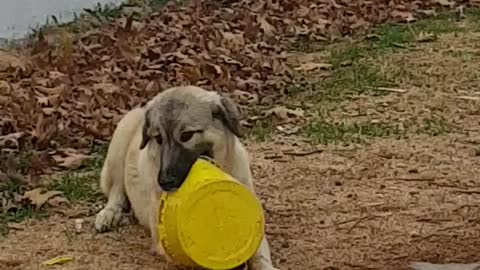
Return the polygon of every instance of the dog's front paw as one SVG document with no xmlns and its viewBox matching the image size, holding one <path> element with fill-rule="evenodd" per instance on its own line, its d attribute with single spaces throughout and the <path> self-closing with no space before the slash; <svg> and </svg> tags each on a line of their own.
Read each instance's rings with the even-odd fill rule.
<svg viewBox="0 0 480 270">
<path fill-rule="evenodd" d="M 271 265 L 269 265 L 267 266 L 262 267 L 262 270 L 281 270 Z"/>
<path fill-rule="evenodd" d="M 95 225 L 97 232 L 105 232 L 112 229 L 113 227 L 118 225 L 120 222 L 122 218 L 122 209 L 113 207 L 106 207 L 100 211 L 96 216 Z"/>
<path fill-rule="evenodd" d="M 271 264 L 265 263 L 259 263 L 261 264 L 257 264 L 249 265 L 249 270 L 280 270 L 280 269 L 275 267 Z"/>
</svg>

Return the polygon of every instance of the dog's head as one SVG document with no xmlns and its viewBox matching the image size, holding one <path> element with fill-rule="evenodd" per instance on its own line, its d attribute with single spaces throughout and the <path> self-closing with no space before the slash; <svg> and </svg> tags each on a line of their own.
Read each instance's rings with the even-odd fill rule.
<svg viewBox="0 0 480 270">
<path fill-rule="evenodd" d="M 204 155 L 214 158 L 214 154 L 220 149 L 227 147 L 226 142 L 234 136 L 241 137 L 238 110 L 232 100 L 217 93 L 193 86 L 171 88 L 159 94 L 146 105 L 145 122 L 143 128 L 140 149 L 144 149 L 148 145 L 150 151 L 158 151 L 155 155 L 160 155 L 160 170 L 158 174 L 158 182 L 163 191 L 175 191 L 182 185 L 192 166 L 199 156 Z"/>
</svg>

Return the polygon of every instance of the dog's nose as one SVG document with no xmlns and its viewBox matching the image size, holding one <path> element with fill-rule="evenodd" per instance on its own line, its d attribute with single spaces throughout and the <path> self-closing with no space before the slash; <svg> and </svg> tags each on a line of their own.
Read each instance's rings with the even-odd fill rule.
<svg viewBox="0 0 480 270">
<path fill-rule="evenodd" d="M 160 179 L 159 184 L 162 190 L 168 192 L 172 192 L 177 190 L 178 188 L 176 179 L 173 177 L 168 177 L 168 176 Z"/>
</svg>

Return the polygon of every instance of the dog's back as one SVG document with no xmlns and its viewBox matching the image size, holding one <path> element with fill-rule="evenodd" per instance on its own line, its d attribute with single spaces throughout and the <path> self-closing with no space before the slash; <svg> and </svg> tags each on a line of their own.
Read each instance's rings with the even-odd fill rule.
<svg viewBox="0 0 480 270">
<path fill-rule="evenodd" d="M 133 137 L 140 128 L 143 122 L 144 110 L 143 108 L 137 108 L 128 112 L 119 122 L 113 134 L 108 150 L 107 158 L 106 159 L 101 172 L 101 179 L 100 184 L 103 192 L 107 197 L 114 181 L 119 181 L 123 183 L 124 179 L 124 170 L 126 154 Z"/>
</svg>

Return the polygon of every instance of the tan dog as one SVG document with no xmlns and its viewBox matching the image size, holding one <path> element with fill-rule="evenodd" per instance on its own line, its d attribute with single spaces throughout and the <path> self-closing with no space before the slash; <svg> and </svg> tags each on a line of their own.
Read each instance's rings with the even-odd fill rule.
<svg viewBox="0 0 480 270">
<path fill-rule="evenodd" d="M 159 198 L 160 192 L 174 191 L 181 186 L 195 160 L 201 155 L 206 155 L 215 159 L 229 173 L 255 193 L 250 167 L 248 153 L 240 141 L 240 127 L 238 111 L 234 103 L 228 98 L 195 86 L 170 88 L 160 93 L 143 107 L 131 110 L 118 124 L 111 140 L 105 162 L 102 169 L 100 182 L 102 190 L 109 197 L 106 206 L 97 214 L 95 224 L 97 231 L 103 232 L 117 226 L 122 217 L 122 210 L 131 205 L 134 213 L 140 224 L 150 231 L 152 242 L 152 250 L 165 257 L 164 250 L 158 240 L 157 233 Z M 249 270 L 273 270 L 269 245 L 264 236 L 258 251 L 248 262 Z"/>
</svg>

